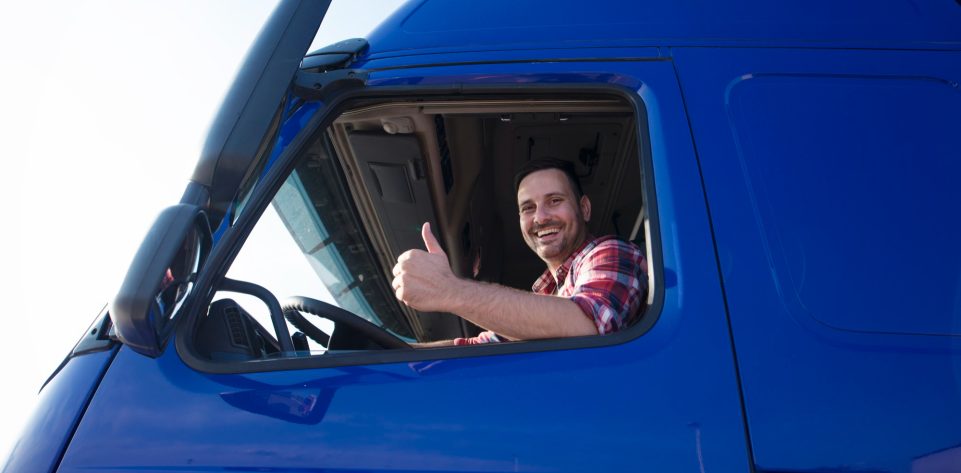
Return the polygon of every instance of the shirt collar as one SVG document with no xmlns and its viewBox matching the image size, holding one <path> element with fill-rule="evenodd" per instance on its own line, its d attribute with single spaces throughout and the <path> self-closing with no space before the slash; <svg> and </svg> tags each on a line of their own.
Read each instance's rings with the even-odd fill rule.
<svg viewBox="0 0 961 473">
<path fill-rule="evenodd" d="M 574 260 L 583 250 L 589 244 L 595 239 L 592 235 L 588 234 L 580 246 L 575 249 L 562 264 L 557 268 L 557 278 L 555 279 L 549 268 L 545 270 L 532 286 L 532 292 L 540 294 L 552 294 L 556 292 L 557 288 L 563 285 L 568 275 Z"/>
</svg>

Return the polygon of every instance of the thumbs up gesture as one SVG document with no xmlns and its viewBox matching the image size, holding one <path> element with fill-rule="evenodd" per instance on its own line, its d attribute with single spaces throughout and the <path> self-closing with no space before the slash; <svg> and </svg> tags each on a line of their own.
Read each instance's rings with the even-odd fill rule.
<svg viewBox="0 0 961 473">
<path fill-rule="evenodd" d="M 417 249 L 408 250 L 399 256 L 393 270 L 394 277 L 392 284 L 397 299 L 419 311 L 451 311 L 456 295 L 454 288 L 460 280 L 455 276 L 450 268 L 446 254 L 432 232 L 429 223 L 424 223 L 421 231 L 426 251 Z"/>
<path fill-rule="evenodd" d="M 422 226 L 421 233 L 427 252 L 431 254 L 443 254 L 446 260 L 446 254 L 442 249 L 440 244 L 434 236 L 431 230 L 429 222 L 425 222 Z"/>
</svg>

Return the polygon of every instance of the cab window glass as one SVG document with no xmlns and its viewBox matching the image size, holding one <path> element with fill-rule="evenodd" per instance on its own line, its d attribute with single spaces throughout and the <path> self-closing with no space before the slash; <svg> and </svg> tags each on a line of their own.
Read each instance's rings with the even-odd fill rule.
<svg viewBox="0 0 961 473">
<path fill-rule="evenodd" d="M 288 316 L 288 329 L 296 338 L 306 331 L 308 341 L 297 346 L 315 353 L 394 347 L 393 338 L 409 344 L 476 336 L 484 330 L 455 315 L 441 312 L 418 311 L 398 301 L 391 285 L 393 267 L 399 255 L 410 249 L 424 249 L 420 224 L 429 222 L 456 276 L 530 291 L 532 283 L 545 269 L 545 264 L 522 239 L 512 175 L 525 161 L 550 156 L 571 162 L 593 210 L 587 231 L 594 235 L 614 235 L 646 249 L 645 218 L 635 109 L 622 99 L 607 98 L 570 100 L 394 102 L 367 105 L 346 111 L 299 156 L 298 161 L 239 253 L 227 276 L 263 285 L 283 303 L 290 296 L 302 296 L 346 311 L 364 322 L 346 324 L 324 310 L 308 310 L 305 317 L 321 334 Z M 245 357 L 280 356 L 267 307 L 252 297 L 221 291 L 217 310 L 242 314 L 233 318 L 251 318 L 238 331 L 258 332 L 263 345 Z M 381 341 L 370 326 L 390 336 Z"/>
</svg>

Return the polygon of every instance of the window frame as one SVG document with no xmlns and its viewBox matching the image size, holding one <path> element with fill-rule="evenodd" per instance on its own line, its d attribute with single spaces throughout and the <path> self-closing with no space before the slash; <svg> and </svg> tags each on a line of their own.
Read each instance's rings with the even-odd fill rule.
<svg viewBox="0 0 961 473">
<path fill-rule="evenodd" d="M 647 108 L 639 95 L 633 90 L 610 84 L 526 84 L 522 86 L 488 85 L 461 85 L 454 87 L 420 86 L 380 86 L 349 91 L 332 98 L 323 109 L 317 111 L 248 195 L 244 211 L 227 230 L 212 251 L 189 301 L 185 302 L 184 315 L 175 330 L 174 344 L 181 359 L 193 369 L 209 374 L 232 374 L 309 369 L 530 353 L 604 347 L 628 343 L 647 333 L 659 319 L 663 308 L 665 285 L 661 239 Z M 295 167 L 302 151 L 326 132 L 336 118 L 360 101 L 387 101 L 398 99 L 462 100 L 476 98 L 555 98 L 562 95 L 599 97 L 604 95 L 617 97 L 633 108 L 637 137 L 637 157 L 641 171 L 641 195 L 647 220 L 645 255 L 649 266 L 649 286 L 645 310 L 638 323 L 626 329 L 611 334 L 462 346 L 400 350 L 385 350 L 241 361 L 212 361 L 199 356 L 194 349 L 194 335 L 228 270 L 266 208 Z"/>
</svg>

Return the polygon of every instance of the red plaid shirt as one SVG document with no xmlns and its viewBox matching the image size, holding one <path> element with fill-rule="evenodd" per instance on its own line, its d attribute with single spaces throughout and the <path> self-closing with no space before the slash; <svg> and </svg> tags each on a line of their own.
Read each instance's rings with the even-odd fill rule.
<svg viewBox="0 0 961 473">
<path fill-rule="evenodd" d="M 557 269 L 557 279 L 547 270 L 536 280 L 532 287 L 534 293 L 568 298 L 577 304 L 585 314 L 594 322 L 599 334 L 612 333 L 627 327 L 638 317 L 648 289 L 647 264 L 643 251 L 636 245 L 613 236 L 605 236 L 598 238 L 590 238 Z M 475 337 L 455 339 L 455 346 L 503 341 L 494 332 L 486 331 Z"/>
</svg>

